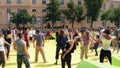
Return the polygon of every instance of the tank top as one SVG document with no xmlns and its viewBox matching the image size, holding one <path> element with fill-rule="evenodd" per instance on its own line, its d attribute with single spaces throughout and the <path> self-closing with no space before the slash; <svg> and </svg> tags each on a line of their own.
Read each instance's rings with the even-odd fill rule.
<svg viewBox="0 0 120 68">
<path fill-rule="evenodd" d="M 103 44 L 102 49 L 105 50 L 110 50 L 110 48 L 111 40 L 108 40 L 104 38 L 103 40 L 102 38 Z"/>
<path fill-rule="evenodd" d="M 18 39 L 16 42 L 17 51 L 17 55 L 25 55 L 24 47 L 24 43 L 25 41 Z"/>
<path fill-rule="evenodd" d="M 74 44 L 72 49 L 71 50 L 68 54 L 73 53 L 74 53 L 75 48 L 76 50 L 76 45 Z M 69 42 L 68 41 L 65 47 L 67 51 L 68 50 L 70 46 Z"/>
</svg>

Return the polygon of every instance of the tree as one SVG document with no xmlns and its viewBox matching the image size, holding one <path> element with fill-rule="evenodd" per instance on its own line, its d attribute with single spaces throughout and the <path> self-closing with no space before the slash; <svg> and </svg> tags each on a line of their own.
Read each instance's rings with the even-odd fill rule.
<svg viewBox="0 0 120 68">
<path fill-rule="evenodd" d="M 112 19 L 115 23 L 115 26 L 116 24 L 118 28 L 120 24 L 120 8 L 116 8 L 118 9 L 114 9 L 113 14 L 114 14 Z"/>
<path fill-rule="evenodd" d="M 86 13 L 87 17 L 89 17 L 91 22 L 89 23 L 91 23 L 90 26 L 92 28 L 94 20 L 95 21 L 96 21 L 99 15 L 100 10 L 102 5 L 103 0 L 84 0 L 85 2 L 86 7 L 87 11 Z"/>
<path fill-rule="evenodd" d="M 9 13 L 12 15 L 11 21 L 10 19 L 11 22 L 16 24 L 16 27 L 19 27 L 20 24 L 22 24 L 24 28 L 25 23 L 26 25 L 27 23 L 32 21 L 32 18 L 26 9 L 23 9 L 21 10 L 17 13 L 13 12 Z"/>
<path fill-rule="evenodd" d="M 68 19 L 72 24 L 72 28 L 74 28 L 74 23 L 75 21 L 80 22 L 82 22 L 80 21 L 84 19 L 83 14 L 83 10 L 81 6 L 76 6 L 73 2 L 73 1 L 67 4 L 67 9 L 63 10 L 63 14 L 67 17 L 67 21 Z"/>
<path fill-rule="evenodd" d="M 76 6 L 76 11 L 75 12 L 76 16 L 76 20 L 78 23 L 85 19 L 84 14 L 83 16 L 84 12 L 83 14 L 83 8 L 80 6 Z"/>
<path fill-rule="evenodd" d="M 113 12 L 110 10 L 106 10 L 108 11 L 103 12 L 101 16 L 101 20 L 105 22 L 105 27 L 106 25 L 106 20 L 107 22 L 110 18 L 110 14 Z"/>
<path fill-rule="evenodd" d="M 47 4 L 47 9 L 46 7 L 47 13 L 48 14 L 44 17 L 46 17 L 46 21 L 52 21 L 52 26 L 54 26 L 54 23 L 57 23 L 55 22 L 60 20 L 61 12 L 60 8 L 59 10 L 60 4 L 58 0 L 50 0 L 50 2 L 51 3 Z"/>
</svg>

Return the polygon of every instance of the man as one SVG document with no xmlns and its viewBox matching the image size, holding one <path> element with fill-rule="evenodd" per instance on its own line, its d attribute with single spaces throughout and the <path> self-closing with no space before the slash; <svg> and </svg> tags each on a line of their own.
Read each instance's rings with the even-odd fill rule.
<svg viewBox="0 0 120 68">
<path fill-rule="evenodd" d="M 30 65 L 28 57 L 29 58 L 30 58 L 26 45 L 25 40 L 24 42 L 24 37 L 22 33 L 19 33 L 17 34 L 18 38 L 15 42 L 13 46 L 13 47 L 17 52 L 17 68 L 22 68 L 22 62 L 24 62 L 24 63 L 26 67 L 26 68 L 30 68 Z"/>
<path fill-rule="evenodd" d="M 38 58 L 39 52 L 40 52 L 43 58 L 45 64 L 46 62 L 46 61 L 44 49 L 44 45 L 45 41 L 44 36 L 42 33 L 41 34 L 39 30 L 36 30 L 36 34 L 34 38 L 33 45 L 36 40 L 36 47 L 34 44 L 35 50 L 35 62 L 38 62 Z"/>
</svg>

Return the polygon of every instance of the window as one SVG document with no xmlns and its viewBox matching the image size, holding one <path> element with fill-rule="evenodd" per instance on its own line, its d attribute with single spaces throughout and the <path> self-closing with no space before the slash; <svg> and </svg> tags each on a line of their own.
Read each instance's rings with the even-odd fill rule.
<svg viewBox="0 0 120 68">
<path fill-rule="evenodd" d="M 6 0 L 6 3 L 11 3 L 11 1 L 10 0 Z"/>
<path fill-rule="evenodd" d="M 17 10 L 18 14 L 19 13 L 21 9 L 19 7 Z"/>
<path fill-rule="evenodd" d="M 42 0 L 42 4 L 46 4 L 46 0 Z"/>
<path fill-rule="evenodd" d="M 81 5 L 81 0 L 78 0 L 78 5 Z"/>
<path fill-rule="evenodd" d="M 37 16 L 36 20 L 39 25 L 40 23 L 40 16 Z"/>
<path fill-rule="evenodd" d="M 64 5 L 64 0 L 61 0 L 61 4 Z"/>
<path fill-rule="evenodd" d="M 42 23 L 45 23 L 46 22 L 46 18 L 44 17 L 42 17 Z"/>
<path fill-rule="evenodd" d="M 73 0 L 69 0 L 70 3 L 74 1 Z"/>
<path fill-rule="evenodd" d="M 63 15 L 61 18 L 61 23 L 65 23 L 65 19 Z"/>
<path fill-rule="evenodd" d="M 32 9 L 32 12 L 36 12 L 36 9 Z"/>
<path fill-rule="evenodd" d="M 106 3 L 103 3 L 103 10 L 106 10 Z"/>
<path fill-rule="evenodd" d="M 17 0 L 17 3 L 22 3 L 22 0 Z"/>
<path fill-rule="evenodd" d="M 32 4 L 36 4 L 36 0 L 32 0 Z"/>
<path fill-rule="evenodd" d="M 42 12 L 46 12 L 46 9 L 42 9 Z"/>
<path fill-rule="evenodd" d="M 7 8 L 7 13 L 10 13 L 11 10 L 9 9 L 11 8 Z"/>
<path fill-rule="evenodd" d="M 112 9 L 114 9 L 114 5 L 112 3 L 110 7 Z"/>
</svg>

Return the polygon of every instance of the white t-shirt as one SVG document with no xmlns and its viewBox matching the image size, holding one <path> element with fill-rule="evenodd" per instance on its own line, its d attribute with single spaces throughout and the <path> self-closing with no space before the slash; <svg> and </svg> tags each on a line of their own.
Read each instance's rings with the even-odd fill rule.
<svg viewBox="0 0 120 68">
<path fill-rule="evenodd" d="M 33 32 L 31 31 L 28 32 L 29 37 L 33 37 Z"/>
<path fill-rule="evenodd" d="M 0 51 L 4 51 L 4 39 L 2 38 L 0 38 Z"/>
</svg>

